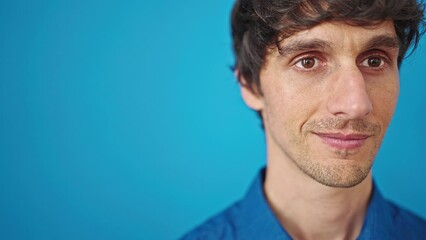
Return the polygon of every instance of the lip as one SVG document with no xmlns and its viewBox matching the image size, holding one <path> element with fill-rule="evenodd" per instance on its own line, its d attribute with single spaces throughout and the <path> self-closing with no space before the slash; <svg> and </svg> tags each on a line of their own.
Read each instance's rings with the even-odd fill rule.
<svg viewBox="0 0 426 240">
<path fill-rule="evenodd" d="M 323 142 L 331 147 L 341 150 L 351 150 L 355 149 L 360 148 L 371 135 L 366 134 L 352 133 L 314 133 L 319 137 L 320 137 Z"/>
</svg>

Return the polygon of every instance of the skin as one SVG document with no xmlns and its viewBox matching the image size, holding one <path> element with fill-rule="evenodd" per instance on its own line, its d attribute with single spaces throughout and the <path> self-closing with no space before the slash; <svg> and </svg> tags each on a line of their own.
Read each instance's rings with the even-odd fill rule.
<svg viewBox="0 0 426 240">
<path fill-rule="evenodd" d="M 393 24 L 390 20 L 367 27 L 353 26 L 340 22 L 326 22 L 308 30 L 299 32 L 281 42 L 280 48 L 269 48 L 260 76 L 261 91 L 253 91 L 241 85 L 241 93 L 246 104 L 253 109 L 262 112 L 267 145 L 267 171 L 264 189 L 268 201 L 281 223 L 294 239 L 355 239 L 360 233 L 372 188 L 371 168 L 395 109 L 399 91 L 399 75 L 397 63 L 398 51 L 398 43 Z"/>
</svg>

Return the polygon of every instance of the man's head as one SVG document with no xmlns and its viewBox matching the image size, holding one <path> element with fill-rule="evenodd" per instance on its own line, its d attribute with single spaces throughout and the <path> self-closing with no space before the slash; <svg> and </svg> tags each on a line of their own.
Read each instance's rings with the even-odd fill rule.
<svg viewBox="0 0 426 240">
<path fill-rule="evenodd" d="M 416 47 L 420 37 L 419 25 L 423 23 L 423 5 L 418 3 L 414 0 L 360 0 L 356 1 L 334 0 L 237 0 L 234 6 L 231 18 L 232 26 L 233 45 L 236 58 L 235 68 L 238 73 L 238 80 L 252 90 L 261 92 L 259 77 L 260 70 L 264 64 L 265 57 L 269 49 L 278 47 L 282 40 L 296 33 L 313 27 L 321 23 L 329 21 L 343 21 L 352 25 L 363 26 L 386 20 L 393 21 L 396 33 L 400 42 L 400 50 L 398 60 L 400 65 L 410 45 Z"/>
<path fill-rule="evenodd" d="M 349 187 L 357 185 L 368 175 L 387 128 L 393 115 L 399 92 L 399 66 L 410 44 L 416 45 L 420 34 L 418 28 L 422 21 L 423 13 L 422 6 L 413 1 L 373 1 L 319 0 L 313 1 L 243 0 L 236 3 L 233 13 L 233 32 L 238 78 L 241 84 L 243 97 L 248 106 L 262 114 L 268 148 L 268 164 L 278 165 L 284 160 L 292 163 L 302 172 L 318 182 L 331 187 Z"/>
</svg>

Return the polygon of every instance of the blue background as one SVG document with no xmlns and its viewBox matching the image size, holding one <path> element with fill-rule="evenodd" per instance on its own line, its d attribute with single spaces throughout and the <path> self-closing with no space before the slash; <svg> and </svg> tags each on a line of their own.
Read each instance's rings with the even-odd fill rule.
<svg viewBox="0 0 426 240">
<path fill-rule="evenodd" d="M 72 1 L 44 0 L 16 0 L 0 2 L 0 239 L 174 239 L 243 195 L 257 171 L 264 163 L 265 155 L 263 135 L 258 119 L 243 103 L 239 95 L 238 87 L 229 68 L 233 63 L 229 25 L 229 17 L 232 1 L 167 0 L 123 1 L 80 0 Z M 426 130 L 426 87 L 424 62 L 426 58 L 425 42 L 422 41 L 418 51 L 403 64 L 401 75 L 401 93 L 397 111 L 377 160 L 374 170 L 375 177 L 384 195 L 426 218 L 426 159 L 424 154 Z"/>
</svg>

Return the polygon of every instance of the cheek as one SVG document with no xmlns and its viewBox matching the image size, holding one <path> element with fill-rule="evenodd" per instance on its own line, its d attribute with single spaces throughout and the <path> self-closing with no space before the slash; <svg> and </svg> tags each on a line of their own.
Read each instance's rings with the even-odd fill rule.
<svg viewBox="0 0 426 240">
<path fill-rule="evenodd" d="M 321 95 L 319 95 L 322 90 L 320 84 L 312 84 L 316 82 L 310 79 L 302 78 L 298 75 L 292 74 L 292 71 L 280 71 L 278 67 L 264 72 L 262 76 L 262 87 L 264 99 L 264 107 L 263 112 L 266 128 L 268 124 L 271 132 L 278 131 L 277 134 L 284 135 L 288 133 L 296 134 L 300 133 L 302 127 L 318 109 L 321 101 Z"/>
<path fill-rule="evenodd" d="M 275 129 L 285 129 L 286 131 L 295 132 L 300 130 L 302 126 L 308 119 L 313 108 L 312 103 L 314 102 L 312 97 L 306 96 L 303 91 L 298 91 L 289 86 L 286 87 L 282 86 L 276 86 L 269 89 L 265 89 L 264 93 L 265 99 L 265 119 L 270 126 L 272 131 Z"/>
<path fill-rule="evenodd" d="M 373 110 L 375 114 L 386 128 L 388 126 L 394 114 L 399 94 L 399 85 L 396 80 L 395 84 L 390 84 L 386 86 L 381 86 L 383 87 L 372 89 L 370 96 L 372 96 L 373 106 Z"/>
</svg>

